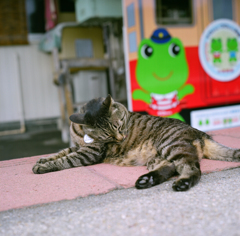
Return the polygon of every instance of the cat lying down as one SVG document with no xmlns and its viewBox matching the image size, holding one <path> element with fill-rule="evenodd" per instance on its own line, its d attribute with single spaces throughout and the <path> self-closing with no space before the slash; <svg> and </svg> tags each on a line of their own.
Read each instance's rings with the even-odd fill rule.
<svg viewBox="0 0 240 236">
<path fill-rule="evenodd" d="M 138 189 L 148 188 L 160 184 L 175 175 L 180 175 L 173 183 L 172 188 L 176 191 L 186 191 L 200 181 L 201 174 L 199 161 L 203 158 L 226 161 L 240 161 L 240 149 L 232 149 L 215 142 L 208 134 L 193 128 L 187 124 L 177 119 L 157 117 L 153 116 L 130 112 L 121 104 L 114 101 L 109 94 L 106 99 L 102 98 L 94 99 L 83 105 L 79 112 L 70 116 L 71 124 L 70 129 L 71 139 L 75 146 L 70 148 L 65 149 L 47 158 L 38 160 L 32 169 L 35 174 L 40 174 L 75 167 L 85 166 L 100 163 L 107 163 L 122 166 L 147 166 L 149 173 L 139 177 L 135 185 Z"/>
</svg>

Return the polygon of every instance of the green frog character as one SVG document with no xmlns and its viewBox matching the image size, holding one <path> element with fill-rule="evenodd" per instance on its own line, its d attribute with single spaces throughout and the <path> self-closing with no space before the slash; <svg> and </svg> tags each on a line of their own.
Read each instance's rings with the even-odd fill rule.
<svg viewBox="0 0 240 236">
<path fill-rule="evenodd" d="M 220 38 L 215 39 L 213 38 L 211 42 L 211 52 L 213 55 L 213 63 L 217 63 L 217 62 L 221 63 L 221 59 L 222 47 L 222 42 Z"/>
<path fill-rule="evenodd" d="M 228 38 L 227 41 L 227 50 L 229 53 L 229 62 L 235 61 L 234 62 L 238 61 L 237 60 L 237 56 L 236 54 L 238 51 L 238 43 L 236 38 Z"/>
<path fill-rule="evenodd" d="M 134 100 L 141 100 L 148 104 L 148 113 L 152 115 L 175 118 L 184 121 L 183 117 L 179 113 L 181 109 L 179 103 L 179 101 L 187 95 L 194 93 L 194 87 L 190 84 L 186 84 L 189 72 L 188 65 L 185 55 L 185 51 L 182 42 L 177 38 L 172 38 L 169 34 L 167 30 L 163 28 L 159 28 L 153 32 L 153 34 L 150 39 L 145 39 L 141 41 L 138 51 L 138 58 L 136 72 L 137 81 L 141 89 L 134 90 L 132 95 Z"/>
</svg>

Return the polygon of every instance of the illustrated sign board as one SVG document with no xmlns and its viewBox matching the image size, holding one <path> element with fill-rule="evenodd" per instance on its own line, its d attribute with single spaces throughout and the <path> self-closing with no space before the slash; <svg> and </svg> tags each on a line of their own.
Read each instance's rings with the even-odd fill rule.
<svg viewBox="0 0 240 236">
<path fill-rule="evenodd" d="M 198 33 L 202 31 L 202 22 L 196 20 L 201 18 L 201 11 L 197 9 L 193 11 L 200 15 L 193 20 L 182 18 L 182 22 L 190 21 L 190 26 L 178 26 L 158 25 L 160 21 L 158 15 L 159 8 L 156 9 L 156 4 L 162 1 L 128 0 L 123 0 L 124 16 L 124 27 L 125 57 L 127 73 L 128 97 L 128 108 L 133 111 L 140 112 L 146 112 L 151 115 L 166 117 L 176 118 L 184 121 L 184 115 L 180 112 L 184 109 L 202 108 L 229 104 L 240 103 L 240 26 L 233 21 L 223 19 L 214 21 L 207 26 L 199 38 Z M 166 22 L 172 20 L 163 16 L 161 22 Z"/>
<path fill-rule="evenodd" d="M 133 100 L 141 100 L 148 104 L 147 112 L 151 115 L 162 116 L 166 116 L 181 119 L 183 118 L 179 115 L 180 107 L 180 100 L 188 94 L 194 93 L 194 87 L 190 84 L 186 83 L 189 72 L 188 64 L 186 59 L 184 47 L 180 39 L 172 37 L 166 29 L 162 28 L 158 28 L 153 33 L 149 39 L 143 39 L 139 45 L 138 54 L 138 59 L 136 69 L 136 76 L 140 89 L 133 90 L 132 94 Z"/>
</svg>

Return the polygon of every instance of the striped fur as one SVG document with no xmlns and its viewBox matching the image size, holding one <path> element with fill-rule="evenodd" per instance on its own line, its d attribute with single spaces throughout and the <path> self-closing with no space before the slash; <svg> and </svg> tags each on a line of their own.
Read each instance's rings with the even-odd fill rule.
<svg viewBox="0 0 240 236">
<path fill-rule="evenodd" d="M 69 118 L 72 122 L 70 128 L 70 132 L 74 147 L 65 149 L 56 154 L 51 156 L 46 159 L 40 159 L 33 168 L 33 172 L 37 174 L 61 170 L 74 167 L 92 165 L 98 163 L 108 163 L 121 166 L 139 166 L 146 165 L 149 171 L 149 173 L 139 177 L 135 184 L 136 188 L 147 188 L 161 183 L 173 176 L 179 174 L 178 178 L 173 184 L 173 189 L 177 191 L 184 191 L 195 185 L 200 180 L 201 174 L 199 162 L 203 158 L 227 161 L 240 161 L 240 150 L 226 147 L 217 143 L 207 134 L 191 127 L 185 123 L 175 119 L 157 117 L 130 112 L 122 105 L 114 101 L 110 95 L 105 99 L 103 98 L 93 99 L 82 107 L 79 113 L 74 114 Z M 92 143 L 84 143 L 84 137 L 86 134 L 94 140 Z"/>
</svg>

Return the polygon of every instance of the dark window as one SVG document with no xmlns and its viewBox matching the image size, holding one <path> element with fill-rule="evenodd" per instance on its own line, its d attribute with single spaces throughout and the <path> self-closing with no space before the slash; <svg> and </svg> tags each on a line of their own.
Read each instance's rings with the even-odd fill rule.
<svg viewBox="0 0 240 236">
<path fill-rule="evenodd" d="M 164 25 L 186 25 L 193 24 L 193 15 L 192 4 L 192 0 L 156 0 L 156 18 L 157 24 Z"/>
<path fill-rule="evenodd" d="M 63 13 L 66 12 L 75 12 L 75 1 L 73 0 L 60 0 L 58 1 L 59 5 L 59 11 Z"/>
<path fill-rule="evenodd" d="M 17 45 L 26 44 L 28 43 L 27 36 L 28 32 L 27 31 L 26 17 L 25 4 L 25 0 L 0 0 L 0 45 Z"/>
<path fill-rule="evenodd" d="M 232 4 L 232 0 L 213 0 L 213 18 L 214 20 L 222 18 L 233 19 Z"/>
<path fill-rule="evenodd" d="M 44 33 L 45 31 L 45 13 L 44 0 L 25 0 L 26 7 L 27 21 L 28 33 Z"/>
</svg>

